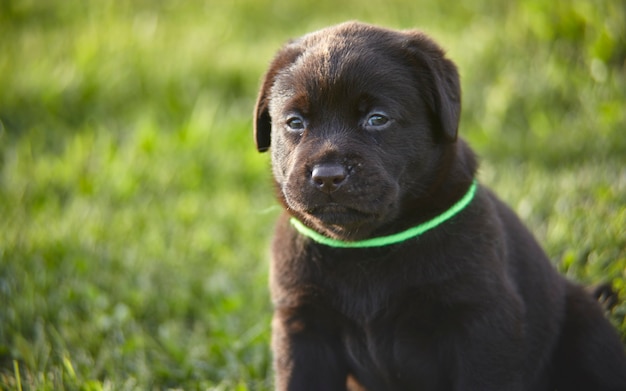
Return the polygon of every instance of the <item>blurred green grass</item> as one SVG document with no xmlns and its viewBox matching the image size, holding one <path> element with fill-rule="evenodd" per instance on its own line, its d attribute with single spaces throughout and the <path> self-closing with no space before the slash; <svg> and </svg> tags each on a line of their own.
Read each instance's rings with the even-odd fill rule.
<svg viewBox="0 0 626 391">
<path fill-rule="evenodd" d="M 269 339 L 270 308 L 266 287 L 269 237 L 278 209 L 272 195 L 268 157 L 255 152 L 251 136 L 251 113 L 259 80 L 273 54 L 285 40 L 330 24 L 353 19 L 399 28 L 420 27 L 435 37 L 459 66 L 465 91 L 461 131 L 482 157 L 481 180 L 494 188 L 526 220 L 560 270 L 585 284 L 611 280 L 626 298 L 626 149 L 626 3 L 607 0 L 493 2 L 480 0 L 462 2 L 394 1 L 289 1 L 283 0 L 94 2 L 10 0 L 0 2 L 0 304 L 0 389 L 17 389 L 16 362 L 23 390 L 62 390 L 206 389 L 213 390 L 271 390 Z M 626 340 L 626 305 L 623 300 L 610 315 Z"/>
</svg>

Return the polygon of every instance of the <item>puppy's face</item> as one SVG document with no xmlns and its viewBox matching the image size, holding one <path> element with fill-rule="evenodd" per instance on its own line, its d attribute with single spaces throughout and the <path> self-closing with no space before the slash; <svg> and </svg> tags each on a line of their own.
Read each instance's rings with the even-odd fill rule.
<svg viewBox="0 0 626 391">
<path fill-rule="evenodd" d="M 435 170 L 443 145 L 455 140 L 460 106 L 458 80 L 454 65 L 444 58 L 440 49 L 420 33 L 412 32 L 402 33 L 355 23 L 349 23 L 314 33 L 289 44 L 278 54 L 266 76 L 256 107 L 256 137 L 259 150 L 266 150 L 271 144 L 273 172 L 280 198 L 290 213 L 324 234 L 341 239 L 355 240 L 367 237 L 380 228 L 398 218 L 407 199 L 417 195 Z"/>
</svg>

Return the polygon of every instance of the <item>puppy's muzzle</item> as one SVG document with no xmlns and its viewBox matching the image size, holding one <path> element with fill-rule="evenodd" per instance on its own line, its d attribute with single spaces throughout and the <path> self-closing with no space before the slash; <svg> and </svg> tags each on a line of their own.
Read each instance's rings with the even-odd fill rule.
<svg viewBox="0 0 626 391">
<path fill-rule="evenodd" d="M 321 191 L 329 194 L 336 191 L 347 181 L 348 173 L 345 167 L 341 164 L 329 163 L 324 164 L 319 164 L 314 166 L 311 172 L 310 182 L 312 186 Z"/>
</svg>

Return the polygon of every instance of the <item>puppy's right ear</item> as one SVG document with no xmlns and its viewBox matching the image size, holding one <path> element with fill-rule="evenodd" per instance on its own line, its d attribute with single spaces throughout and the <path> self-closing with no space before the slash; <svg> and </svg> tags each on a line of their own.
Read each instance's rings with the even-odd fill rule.
<svg viewBox="0 0 626 391">
<path fill-rule="evenodd" d="M 269 111 L 271 89 L 279 72 L 294 62 L 301 53 L 300 47 L 294 43 L 290 43 L 280 50 L 272 62 L 268 70 L 263 79 L 254 110 L 254 134 L 257 150 L 262 153 L 269 149 L 271 142 L 271 117 Z"/>
</svg>

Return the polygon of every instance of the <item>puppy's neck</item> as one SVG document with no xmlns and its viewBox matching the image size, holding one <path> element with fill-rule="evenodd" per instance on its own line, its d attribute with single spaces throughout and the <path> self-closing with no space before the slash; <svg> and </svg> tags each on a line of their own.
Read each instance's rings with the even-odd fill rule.
<svg viewBox="0 0 626 391">
<path fill-rule="evenodd" d="M 417 184 L 413 190 L 403 201 L 403 223 L 409 226 L 424 222 L 440 214 L 449 208 L 462 198 L 474 181 L 478 164 L 475 156 L 464 140 L 460 139 L 454 143 L 442 145 L 441 154 L 430 175 Z"/>
</svg>

